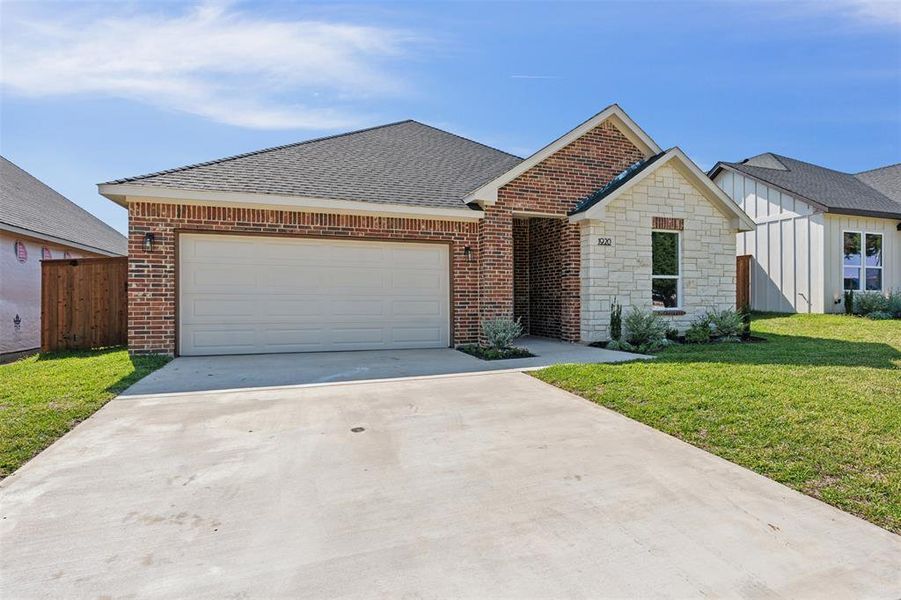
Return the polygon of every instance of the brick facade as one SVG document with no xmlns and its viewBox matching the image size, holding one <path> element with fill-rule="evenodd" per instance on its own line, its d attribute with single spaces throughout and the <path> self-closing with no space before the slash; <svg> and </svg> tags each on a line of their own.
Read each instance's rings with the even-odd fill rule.
<svg viewBox="0 0 901 600">
<path fill-rule="evenodd" d="M 134 353 L 174 354 L 176 342 L 176 232 L 180 230 L 266 234 L 312 235 L 345 239 L 364 238 L 383 240 L 437 241 L 450 243 L 452 260 L 452 283 L 453 339 L 456 344 L 476 341 L 478 334 L 477 312 L 479 293 L 477 256 L 467 259 L 463 250 L 467 246 L 475 250 L 478 245 L 478 223 L 406 218 L 306 213 L 292 211 L 151 203 L 140 202 L 129 204 L 130 233 L 129 241 L 129 348 Z M 155 235 L 155 247 L 152 253 L 145 253 L 142 240 L 146 231 Z"/>
</svg>

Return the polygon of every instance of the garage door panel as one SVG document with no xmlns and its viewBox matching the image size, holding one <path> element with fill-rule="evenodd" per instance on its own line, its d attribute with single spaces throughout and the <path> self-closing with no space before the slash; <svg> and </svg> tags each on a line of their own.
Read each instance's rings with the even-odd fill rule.
<svg viewBox="0 0 901 600">
<path fill-rule="evenodd" d="M 441 329 L 438 327 L 408 327 L 394 327 L 391 332 L 391 338 L 394 342 L 423 344 L 423 347 L 432 347 L 440 341 L 441 337 Z"/>
<path fill-rule="evenodd" d="M 446 245 L 298 238 L 185 234 L 180 237 L 179 296 L 179 350 L 182 355 L 441 347 L 449 346 L 449 294 L 448 249 Z"/>
<path fill-rule="evenodd" d="M 434 317 L 438 318 L 442 316 L 442 306 L 440 302 L 436 300 L 415 300 L 399 299 L 391 304 L 392 316 L 396 317 L 405 318 Z"/>
</svg>

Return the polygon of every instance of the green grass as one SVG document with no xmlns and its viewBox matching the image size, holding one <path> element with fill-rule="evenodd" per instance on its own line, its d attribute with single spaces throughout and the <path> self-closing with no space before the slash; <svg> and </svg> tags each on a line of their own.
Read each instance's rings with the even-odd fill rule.
<svg viewBox="0 0 901 600">
<path fill-rule="evenodd" d="M 157 356 L 142 356 L 130 357 L 125 349 L 114 348 L 94 351 L 62 352 L 41 354 L 0 366 L 0 478 L 6 477 L 81 421 L 88 417 L 121 391 L 167 362 L 168 358 Z"/>
<path fill-rule="evenodd" d="M 596 365 L 561 365 L 535 373 L 536 377 L 573 392 L 895 532 L 901 534 L 901 321 L 873 321 L 857 317 L 822 315 L 754 315 L 753 333 L 769 340 L 761 343 L 676 346 L 663 351 L 655 361 Z"/>
</svg>

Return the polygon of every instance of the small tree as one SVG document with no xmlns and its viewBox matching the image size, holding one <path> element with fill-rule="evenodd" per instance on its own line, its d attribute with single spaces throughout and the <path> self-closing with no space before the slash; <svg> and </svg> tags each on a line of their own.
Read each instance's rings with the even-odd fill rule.
<svg viewBox="0 0 901 600">
<path fill-rule="evenodd" d="M 617 341 L 621 340 L 622 334 L 622 305 L 617 303 L 615 296 L 611 305 L 610 324 L 610 340 Z"/>
</svg>

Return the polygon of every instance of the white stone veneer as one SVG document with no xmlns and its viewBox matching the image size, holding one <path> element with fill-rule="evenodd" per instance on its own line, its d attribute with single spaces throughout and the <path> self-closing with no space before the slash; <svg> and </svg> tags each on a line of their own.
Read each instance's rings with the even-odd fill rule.
<svg viewBox="0 0 901 600">
<path fill-rule="evenodd" d="M 711 309 L 735 308 L 736 233 L 729 218 L 724 215 L 700 193 L 673 166 L 665 165 L 607 206 L 602 221 L 583 222 L 581 230 L 581 339 L 587 342 L 607 340 L 611 304 L 614 298 L 623 306 L 624 317 L 633 306 L 651 310 L 651 234 L 653 217 L 684 218 L 684 230 L 681 235 L 682 310 L 687 314 L 663 317 L 681 332 L 699 314 Z M 612 246 L 598 246 L 598 238 L 611 238 Z"/>
</svg>

